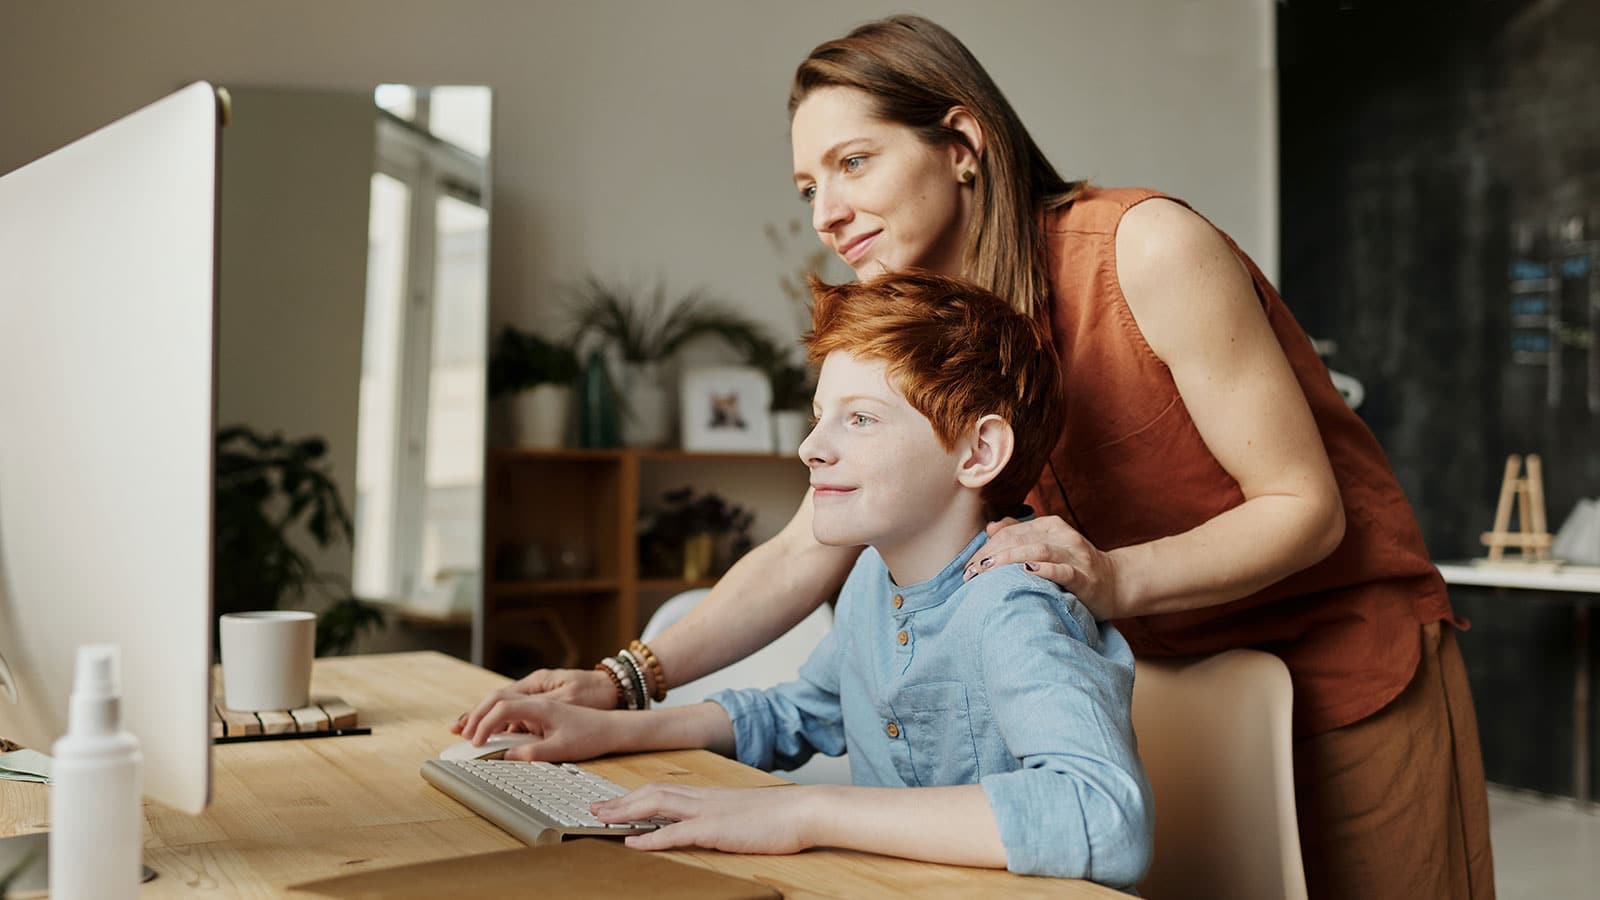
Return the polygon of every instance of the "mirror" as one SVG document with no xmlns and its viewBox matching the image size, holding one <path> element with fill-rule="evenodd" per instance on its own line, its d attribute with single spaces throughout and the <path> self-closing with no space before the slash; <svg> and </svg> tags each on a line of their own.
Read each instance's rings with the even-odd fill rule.
<svg viewBox="0 0 1600 900">
<path fill-rule="evenodd" d="M 228 85 L 232 119 L 223 131 L 219 211 L 218 425 L 229 453 L 219 457 L 217 611 L 295 605 L 321 610 L 352 594 L 384 611 L 387 624 L 341 649 L 365 652 L 427 647 L 471 658 L 480 594 L 487 297 L 490 89 L 384 85 L 363 90 L 309 90 Z M 306 559 L 309 576 L 274 558 L 274 529 Z M 260 473 L 272 463 L 275 495 L 262 502 Z M 336 506 L 348 512 L 349 541 Z M 339 629 L 324 615 L 322 631 Z"/>
</svg>

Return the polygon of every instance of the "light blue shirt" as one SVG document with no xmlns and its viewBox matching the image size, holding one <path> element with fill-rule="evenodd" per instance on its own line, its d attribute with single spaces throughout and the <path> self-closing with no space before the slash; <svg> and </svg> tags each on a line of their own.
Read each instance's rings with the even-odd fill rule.
<svg viewBox="0 0 1600 900">
<path fill-rule="evenodd" d="M 1143 876 L 1151 855 L 1153 816 L 1149 786 L 1138 756 L 1131 721 L 1134 658 L 1124 638 L 1109 624 L 1099 623 L 1073 595 L 1015 564 L 988 571 L 963 584 L 963 566 L 988 538 L 981 532 L 943 571 L 925 583 L 896 587 L 879 553 L 867 547 L 840 592 L 834 627 L 802 667 L 799 679 L 768 690 L 746 689 L 713 694 L 733 722 L 738 760 L 767 770 L 795 768 L 817 751 L 832 756 L 848 751 L 853 784 L 864 786 L 932 786 L 981 783 L 997 821 L 1011 872 L 1083 878 L 1114 886 L 1132 886 Z"/>
</svg>

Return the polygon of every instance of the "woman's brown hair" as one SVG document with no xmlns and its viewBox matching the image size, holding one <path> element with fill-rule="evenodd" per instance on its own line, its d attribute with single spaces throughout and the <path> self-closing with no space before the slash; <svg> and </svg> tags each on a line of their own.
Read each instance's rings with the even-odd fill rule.
<svg viewBox="0 0 1600 900">
<path fill-rule="evenodd" d="M 963 133 L 944 124 L 946 114 L 957 105 L 969 111 L 982 129 L 985 147 L 979 158 L 974 207 L 963 255 L 963 277 L 1008 300 L 1015 309 L 1027 315 L 1047 315 L 1049 295 L 1042 213 L 1066 205 L 1082 191 L 1086 183 L 1064 181 L 1041 152 L 1000 90 L 966 47 L 943 27 L 918 16 L 900 15 L 864 24 L 844 37 L 818 45 L 796 71 L 787 105 L 791 121 L 800 103 L 819 87 L 846 87 L 861 90 L 872 98 L 878 118 L 910 127 L 923 142 L 936 147 L 958 142 L 975 151 Z"/>
</svg>

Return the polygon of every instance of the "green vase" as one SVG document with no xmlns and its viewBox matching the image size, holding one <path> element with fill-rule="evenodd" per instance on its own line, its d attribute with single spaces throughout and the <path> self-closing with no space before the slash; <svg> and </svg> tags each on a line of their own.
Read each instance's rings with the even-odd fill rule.
<svg viewBox="0 0 1600 900">
<path fill-rule="evenodd" d="M 580 442 L 585 448 L 615 448 L 621 445 L 617 394 L 601 352 L 597 349 L 590 354 L 582 380 L 583 397 Z"/>
</svg>

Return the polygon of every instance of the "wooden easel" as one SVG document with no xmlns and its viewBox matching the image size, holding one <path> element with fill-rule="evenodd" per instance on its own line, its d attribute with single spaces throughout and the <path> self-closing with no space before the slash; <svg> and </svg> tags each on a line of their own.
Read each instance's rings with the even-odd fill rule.
<svg viewBox="0 0 1600 900">
<path fill-rule="evenodd" d="M 1522 476 L 1523 457 L 1511 453 L 1507 458 L 1492 531 L 1483 534 L 1481 540 L 1489 548 L 1488 559 L 1495 562 L 1505 561 L 1504 554 L 1508 547 L 1518 548 L 1521 562 L 1549 561 L 1552 538 L 1547 528 L 1540 456 L 1530 453 L 1526 459 L 1527 475 Z M 1512 506 L 1517 506 L 1518 531 L 1509 531 Z"/>
</svg>

